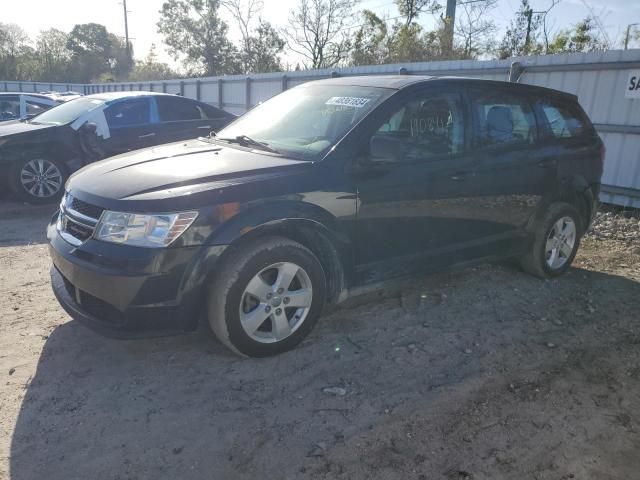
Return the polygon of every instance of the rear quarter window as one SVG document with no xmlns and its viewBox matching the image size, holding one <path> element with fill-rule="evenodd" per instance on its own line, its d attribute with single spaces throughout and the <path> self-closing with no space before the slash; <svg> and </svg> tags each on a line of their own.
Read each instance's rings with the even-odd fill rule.
<svg viewBox="0 0 640 480">
<path fill-rule="evenodd" d="M 591 129 L 590 125 L 588 121 L 580 110 L 578 106 L 552 99 L 540 99 L 538 103 L 539 110 L 542 115 L 544 124 L 543 133 L 543 138 L 553 138 L 558 139 L 578 137 L 588 133 Z"/>
<path fill-rule="evenodd" d="M 27 115 L 37 115 L 53 107 L 50 107 L 52 106 L 31 101 L 27 101 L 26 105 L 27 111 Z"/>
<path fill-rule="evenodd" d="M 207 119 L 220 119 L 229 117 L 228 113 L 222 110 L 212 106 L 200 104 L 198 105 L 202 110 Z"/>
<path fill-rule="evenodd" d="M 20 117 L 20 102 L 18 96 L 0 96 L 0 121 L 6 120 L 10 120 Z"/>
</svg>

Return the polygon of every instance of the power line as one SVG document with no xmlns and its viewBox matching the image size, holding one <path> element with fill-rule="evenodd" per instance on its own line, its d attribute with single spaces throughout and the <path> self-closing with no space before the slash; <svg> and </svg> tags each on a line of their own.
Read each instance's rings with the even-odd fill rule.
<svg viewBox="0 0 640 480">
<path fill-rule="evenodd" d="M 589 11 L 591 15 L 599 29 L 601 34 L 604 38 L 608 46 L 611 46 L 611 41 L 605 28 L 601 21 L 599 16 L 594 13 L 593 9 L 590 4 L 588 4 L 586 0 L 581 0 L 584 5 Z"/>
</svg>

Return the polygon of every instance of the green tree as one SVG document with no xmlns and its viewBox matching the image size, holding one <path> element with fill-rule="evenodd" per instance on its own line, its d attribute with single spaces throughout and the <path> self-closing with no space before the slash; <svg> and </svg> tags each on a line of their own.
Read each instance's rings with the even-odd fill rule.
<svg viewBox="0 0 640 480">
<path fill-rule="evenodd" d="M 165 63 L 158 61 L 155 44 L 152 44 L 147 56 L 144 61 L 136 61 L 134 66 L 129 76 L 129 80 L 134 81 L 167 80 L 166 79 L 178 78 L 180 75 Z"/>
<path fill-rule="evenodd" d="M 451 47 L 447 39 L 447 32 L 445 20 L 441 19 L 432 30 L 427 31 L 417 23 L 395 22 L 389 29 L 384 21 L 371 12 L 365 11 L 363 24 L 355 34 L 353 42 L 354 47 L 351 53 L 351 64 L 355 65 L 393 63 L 403 63 L 439 60 L 470 58 L 470 54 L 466 52 L 464 47 L 456 46 Z"/>
<path fill-rule="evenodd" d="M 393 25 L 391 34 L 387 40 L 388 57 L 387 58 L 388 63 L 395 63 L 416 62 L 429 60 L 428 50 L 425 40 L 425 33 L 423 28 L 416 23 L 406 24 L 397 23 Z"/>
<path fill-rule="evenodd" d="M 31 80 L 35 77 L 36 65 L 33 48 L 30 45 L 30 40 L 26 32 L 19 26 L 15 24 L 0 23 L 0 78 L 8 80 Z"/>
<path fill-rule="evenodd" d="M 373 12 L 365 9 L 361 14 L 363 18 L 363 23 L 356 32 L 353 39 L 353 47 L 351 53 L 351 65 L 368 65 L 385 63 L 387 56 L 387 52 L 385 42 L 387 38 L 387 27 L 385 22 Z"/>
<path fill-rule="evenodd" d="M 253 34 L 248 37 L 241 59 L 244 67 L 245 73 L 257 73 L 279 71 L 282 67 L 279 56 L 284 49 L 285 44 L 284 40 L 270 23 L 261 21 Z"/>
<path fill-rule="evenodd" d="M 35 54 L 37 59 L 39 80 L 53 82 L 65 82 L 68 78 L 71 59 L 71 51 L 67 48 L 68 34 L 55 28 L 51 28 L 40 33 L 36 41 L 36 49 Z"/>
<path fill-rule="evenodd" d="M 75 25 L 68 37 L 67 48 L 71 53 L 71 73 L 69 81 L 88 82 L 98 78 L 110 80 L 125 78 L 131 68 L 131 62 L 127 55 L 125 45 L 117 36 L 110 34 L 103 25 L 92 23 Z"/>
<path fill-rule="evenodd" d="M 177 60 L 181 60 L 186 68 L 192 73 L 212 76 L 239 72 L 236 49 L 227 38 L 228 25 L 219 17 L 220 0 L 166 0 L 160 11 L 160 19 L 157 25 L 159 33 L 163 34 L 165 43 L 169 46 L 169 52 Z"/>
<path fill-rule="evenodd" d="M 521 0 L 521 5 L 514 18 L 511 22 L 498 48 L 498 56 L 502 59 L 515 56 L 519 56 L 538 53 L 542 50 L 539 40 L 543 23 L 543 15 L 539 13 L 533 13 L 528 0 Z"/>
<path fill-rule="evenodd" d="M 553 39 L 549 46 L 548 53 L 581 53 L 602 50 L 606 50 L 606 44 L 601 39 L 596 26 L 595 21 L 592 17 L 588 17 L 573 26 L 572 28 L 559 32 Z"/>
</svg>

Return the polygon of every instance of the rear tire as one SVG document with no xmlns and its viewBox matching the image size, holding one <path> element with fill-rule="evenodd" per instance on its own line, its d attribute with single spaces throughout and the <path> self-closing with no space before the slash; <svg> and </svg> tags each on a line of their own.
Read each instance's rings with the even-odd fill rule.
<svg viewBox="0 0 640 480">
<path fill-rule="evenodd" d="M 524 271 L 532 275 L 545 279 L 556 277 L 564 273 L 571 265 L 579 247 L 581 237 L 584 233 L 581 216 L 576 208 L 566 203 L 557 203 L 550 206 L 543 219 L 534 224 L 534 240 L 528 252 L 519 260 Z"/>
<path fill-rule="evenodd" d="M 325 302 L 325 274 L 320 263 L 313 253 L 299 243 L 280 237 L 264 237 L 243 245 L 224 259 L 208 290 L 208 317 L 211 328 L 221 342 L 238 354 L 253 357 L 264 357 L 284 352 L 293 348 L 308 335 L 317 322 Z"/>
<path fill-rule="evenodd" d="M 68 174 L 66 167 L 62 162 L 43 158 L 38 158 L 34 159 L 29 159 L 16 162 L 10 170 L 10 186 L 15 198 L 33 204 L 44 204 L 56 202 L 60 200 L 64 191 L 64 187 Z"/>
</svg>

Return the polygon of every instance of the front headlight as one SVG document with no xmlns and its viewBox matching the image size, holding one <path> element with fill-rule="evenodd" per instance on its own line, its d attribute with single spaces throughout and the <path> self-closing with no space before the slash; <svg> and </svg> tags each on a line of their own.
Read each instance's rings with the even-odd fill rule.
<svg viewBox="0 0 640 480">
<path fill-rule="evenodd" d="M 198 212 L 190 212 L 144 215 L 144 214 L 104 211 L 94 233 L 95 239 L 109 242 L 144 247 L 164 247 L 168 245 L 181 235 L 193 222 L 197 218 Z"/>
</svg>

